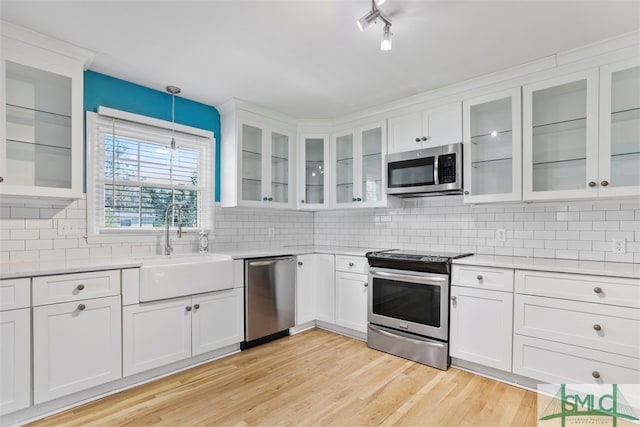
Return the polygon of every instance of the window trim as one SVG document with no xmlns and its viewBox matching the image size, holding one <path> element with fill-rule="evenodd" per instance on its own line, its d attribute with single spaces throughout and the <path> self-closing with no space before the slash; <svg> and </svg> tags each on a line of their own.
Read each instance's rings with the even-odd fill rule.
<svg viewBox="0 0 640 427">
<path fill-rule="evenodd" d="M 96 112 L 86 111 L 86 201 L 87 223 L 87 243 L 97 243 L 127 240 L 134 240 L 147 242 L 156 241 L 166 228 L 151 229 L 135 228 L 114 228 L 110 229 L 98 228 L 96 220 L 96 195 L 95 191 L 96 181 L 96 167 L 94 163 L 96 122 L 100 116 L 117 119 L 148 126 L 152 126 L 166 130 L 173 130 L 175 125 L 175 131 L 181 133 L 211 140 L 207 150 L 208 156 L 207 162 L 210 166 L 210 178 L 205 183 L 204 192 L 207 196 L 205 202 L 206 206 L 202 214 L 206 221 L 207 226 L 199 227 L 184 227 L 184 231 L 193 231 L 185 236 L 197 237 L 196 231 L 208 231 L 212 234 L 214 227 L 214 221 L 215 203 L 214 199 L 216 139 L 212 131 L 197 128 L 115 109 L 99 106 Z"/>
</svg>

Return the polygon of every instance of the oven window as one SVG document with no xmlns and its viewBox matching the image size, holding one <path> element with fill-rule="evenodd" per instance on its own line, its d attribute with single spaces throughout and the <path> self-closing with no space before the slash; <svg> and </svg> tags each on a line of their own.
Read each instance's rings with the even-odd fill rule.
<svg viewBox="0 0 640 427">
<path fill-rule="evenodd" d="M 432 185 L 435 183 L 434 178 L 434 157 L 426 157 L 422 158 L 388 163 L 388 188 L 395 188 L 415 186 Z"/>
<path fill-rule="evenodd" d="M 384 279 L 374 278 L 373 289 L 373 304 L 372 309 L 374 314 L 435 327 L 440 327 L 440 286 L 419 284 Z"/>
</svg>

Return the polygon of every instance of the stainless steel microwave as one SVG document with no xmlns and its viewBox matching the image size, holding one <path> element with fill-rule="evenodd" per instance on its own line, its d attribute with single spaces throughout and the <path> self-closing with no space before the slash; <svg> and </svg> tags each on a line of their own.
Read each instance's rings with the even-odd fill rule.
<svg viewBox="0 0 640 427">
<path fill-rule="evenodd" d="M 386 194 L 404 197 L 457 194 L 462 194 L 463 190 L 462 158 L 463 154 L 463 148 L 462 143 L 448 145 L 386 155 L 387 188 Z"/>
</svg>

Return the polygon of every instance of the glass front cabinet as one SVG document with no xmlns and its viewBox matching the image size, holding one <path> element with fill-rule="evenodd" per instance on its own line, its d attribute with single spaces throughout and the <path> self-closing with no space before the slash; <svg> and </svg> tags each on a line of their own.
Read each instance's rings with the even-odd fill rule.
<svg viewBox="0 0 640 427">
<path fill-rule="evenodd" d="M 354 130 L 334 134 L 332 142 L 332 155 L 333 163 L 332 180 L 332 206 L 336 208 L 386 206 L 384 159 L 386 152 L 386 126 L 384 122 L 380 122 Z"/>
<path fill-rule="evenodd" d="M 496 202 L 521 200 L 521 92 L 520 87 L 468 100 L 463 103 L 464 178 L 464 203 Z"/>
<path fill-rule="evenodd" d="M 26 43 L 4 33 L 10 29 L 3 29 L 2 45 L 0 109 L 2 123 L 0 141 L 0 193 L 4 196 L 21 196 L 75 199 L 82 198 L 83 158 L 83 79 L 84 59 L 59 54 L 37 47 L 32 43 Z"/>
<path fill-rule="evenodd" d="M 299 150 L 300 154 L 299 192 L 299 198 L 298 209 L 313 210 L 326 208 L 329 199 L 328 194 L 329 189 L 327 168 L 329 164 L 329 160 L 328 135 L 324 134 L 301 134 Z"/>
</svg>

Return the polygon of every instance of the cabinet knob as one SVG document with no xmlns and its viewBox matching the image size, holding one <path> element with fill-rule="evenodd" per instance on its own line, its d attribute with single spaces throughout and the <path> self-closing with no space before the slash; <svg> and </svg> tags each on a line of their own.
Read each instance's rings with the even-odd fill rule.
<svg viewBox="0 0 640 427">
<path fill-rule="evenodd" d="M 348 266 L 349 264 L 349 267 L 353 267 L 355 264 L 353 262 L 349 262 Z"/>
<path fill-rule="evenodd" d="M 80 311 L 82 311 L 86 309 L 86 305 L 84 304 L 79 304 L 77 308 Z"/>
<path fill-rule="evenodd" d="M 364 282 L 363 286 L 366 288 L 368 287 L 368 282 Z"/>
<path fill-rule="evenodd" d="M 0 182 L 1 184 L 4 180 L 4 179 L 1 175 L 0 177 Z"/>
<path fill-rule="evenodd" d="M 304 204 L 305 202 L 305 200 L 301 200 L 301 203 Z"/>
<path fill-rule="evenodd" d="M 303 264 L 303 262 L 302 261 L 298 261 L 297 265 L 298 264 L 300 266 L 304 265 Z"/>
<path fill-rule="evenodd" d="M 597 324 L 594 324 L 593 327 L 594 330 L 597 331 L 601 331 L 602 327 L 601 329 L 601 325 Z"/>
<path fill-rule="evenodd" d="M 85 289 L 85 285 L 83 284 L 79 284 L 77 287 L 78 290 L 81 291 Z"/>
<path fill-rule="evenodd" d="M 463 194 L 465 195 L 469 195 L 471 193 L 467 190 L 464 190 Z"/>
<path fill-rule="evenodd" d="M 416 137 L 416 142 L 420 142 L 421 140 L 422 139 L 418 137 L 417 139 Z"/>
<path fill-rule="evenodd" d="M 263 201 L 267 201 L 268 199 L 266 196 L 262 198 Z"/>
<path fill-rule="evenodd" d="M 199 309 L 200 307 L 200 305 L 199 304 L 195 304 L 194 307 L 194 309 Z"/>
<path fill-rule="evenodd" d="M 454 303 L 457 299 L 457 296 L 453 295 L 455 296 L 451 296 L 451 299 Z"/>
<path fill-rule="evenodd" d="M 357 200 L 354 196 L 352 199 L 352 202 L 358 201 Z"/>
<path fill-rule="evenodd" d="M 192 308 L 191 306 L 187 306 L 186 305 L 185 310 L 189 312 L 190 310 L 191 312 Z"/>
<path fill-rule="evenodd" d="M 592 181 L 591 180 L 588 184 L 589 187 L 595 187 L 597 185 L 596 182 Z"/>
<path fill-rule="evenodd" d="M 476 277 L 478 281 L 482 281 L 483 280 L 483 276 L 481 275 L 477 275 L 477 277 Z"/>
<path fill-rule="evenodd" d="M 604 187 L 608 186 L 609 184 L 610 183 L 606 180 L 602 180 L 604 181 L 601 181 L 600 185 Z"/>
<path fill-rule="evenodd" d="M 424 136 L 420 139 L 423 141 L 427 141 L 429 138 L 427 135 L 426 137 Z"/>
<path fill-rule="evenodd" d="M 595 292 L 593 293 L 600 294 L 602 293 L 602 289 L 599 287 L 594 287 L 593 291 Z"/>
<path fill-rule="evenodd" d="M 593 371 L 592 373 L 592 377 L 596 379 L 600 378 L 600 373 L 597 371 Z"/>
<path fill-rule="evenodd" d="M 358 201 L 362 201 L 362 198 L 359 197 L 355 200 Z"/>
<path fill-rule="evenodd" d="M 267 201 L 268 200 L 269 201 L 273 201 L 273 198 L 272 197 L 268 197 Z"/>
</svg>

